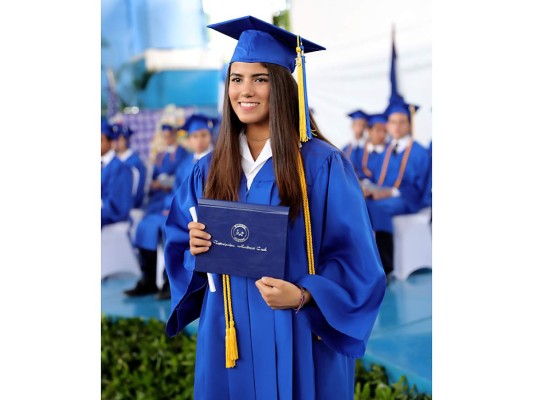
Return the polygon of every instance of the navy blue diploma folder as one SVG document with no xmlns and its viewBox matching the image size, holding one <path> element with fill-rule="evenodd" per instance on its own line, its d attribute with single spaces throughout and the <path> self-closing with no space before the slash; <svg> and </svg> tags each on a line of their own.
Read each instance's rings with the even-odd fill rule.
<svg viewBox="0 0 533 400">
<path fill-rule="evenodd" d="M 195 271 L 242 276 L 259 279 L 264 276 L 284 279 L 286 245 L 289 207 L 273 206 L 205 199 L 199 199 L 198 213 L 198 221 L 205 225 L 205 231 L 211 234 L 211 240 L 212 244 L 209 250 L 196 256 Z"/>
</svg>

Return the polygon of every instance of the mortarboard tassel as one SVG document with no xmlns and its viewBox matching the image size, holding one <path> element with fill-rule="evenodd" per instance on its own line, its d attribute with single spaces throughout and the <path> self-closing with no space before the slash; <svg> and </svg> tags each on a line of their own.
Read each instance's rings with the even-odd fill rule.
<svg viewBox="0 0 533 400">
<path fill-rule="evenodd" d="M 297 36 L 297 43 L 296 52 L 297 50 L 296 66 L 298 82 L 298 91 L 299 113 L 299 133 L 301 142 L 306 142 L 312 138 L 310 127 L 310 122 L 307 99 L 306 86 L 305 61 L 304 49 L 299 36 Z"/>
<path fill-rule="evenodd" d="M 411 104 L 412 105 L 409 105 L 410 118 L 411 132 L 411 137 L 414 138 L 414 115 L 416 111 L 416 110 L 415 106 Z"/>
<path fill-rule="evenodd" d="M 308 271 L 311 276 L 315 274 L 314 258 L 312 238 L 311 223 L 306 181 L 304 168 L 303 165 L 301 153 L 299 153 L 298 162 L 298 168 L 300 184 L 302 192 L 303 202 L 304 220 L 306 236 L 306 245 L 308 260 Z"/>
<path fill-rule="evenodd" d="M 226 368 L 231 368 L 235 367 L 237 358 L 239 358 L 238 353 L 237 341 L 235 323 L 233 317 L 231 294 L 230 277 L 225 274 L 222 276 L 223 280 L 224 307 L 226 327 L 225 343 L 226 357 Z"/>
</svg>

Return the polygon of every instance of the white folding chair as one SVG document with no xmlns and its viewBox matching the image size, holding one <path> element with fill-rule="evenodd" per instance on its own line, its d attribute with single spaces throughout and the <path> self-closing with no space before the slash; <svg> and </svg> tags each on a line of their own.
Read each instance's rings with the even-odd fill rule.
<svg viewBox="0 0 533 400">
<path fill-rule="evenodd" d="M 429 207 L 421 210 L 415 214 L 393 216 L 393 225 L 394 233 L 393 237 L 394 245 L 394 265 L 393 276 L 400 280 L 405 280 L 415 271 L 424 268 L 432 268 L 432 239 L 430 223 L 431 213 L 431 208 Z"/>
<path fill-rule="evenodd" d="M 131 273 L 139 278 L 141 274 L 139 263 L 130 240 L 129 233 L 131 222 L 125 221 L 104 226 L 101 231 L 101 278 L 103 279 L 114 274 L 121 273 Z"/>
</svg>

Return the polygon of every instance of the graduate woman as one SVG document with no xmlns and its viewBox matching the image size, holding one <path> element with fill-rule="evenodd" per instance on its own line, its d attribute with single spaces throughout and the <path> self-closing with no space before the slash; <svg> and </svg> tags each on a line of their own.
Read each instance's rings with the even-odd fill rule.
<svg viewBox="0 0 533 400">
<path fill-rule="evenodd" d="M 300 49 L 307 52 L 323 50 L 322 47 L 253 17 L 245 17 L 209 26 L 238 40 L 226 79 L 222 122 L 214 151 L 195 163 L 192 173 L 176 194 L 166 224 L 165 260 L 171 286 L 172 311 L 167 324 L 167 334 L 173 336 L 199 316 L 194 394 L 196 399 L 303 399 L 353 399 L 355 359 L 363 355 L 384 294 L 386 283 L 361 190 L 350 161 L 321 135 L 306 109 L 304 74 Z M 214 275 L 215 291 L 210 291 L 205 275 L 195 271 L 195 256 L 210 249 L 210 236 L 201 222 L 193 223 L 189 210 L 200 197 L 269 205 L 282 205 L 290 207 L 284 280 L 267 277 L 258 280 L 236 276 Z M 299 86 L 290 74 L 296 67 L 299 74 Z"/>
</svg>

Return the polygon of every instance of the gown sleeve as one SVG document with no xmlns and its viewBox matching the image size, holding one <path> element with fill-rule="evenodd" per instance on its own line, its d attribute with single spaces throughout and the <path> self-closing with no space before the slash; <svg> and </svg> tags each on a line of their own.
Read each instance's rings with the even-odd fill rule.
<svg viewBox="0 0 533 400">
<path fill-rule="evenodd" d="M 312 331 L 334 350 L 345 355 L 356 358 L 362 357 L 385 292 L 386 281 L 360 185 L 348 160 L 337 152 L 333 152 L 327 159 L 317 174 L 309 195 L 315 259 L 316 275 L 305 275 L 296 282 L 312 294 L 314 300 L 299 311 L 309 318 Z"/>
<path fill-rule="evenodd" d="M 172 201 L 170 211 L 165 225 L 166 239 L 164 253 L 165 263 L 171 290 L 172 310 L 166 326 L 167 335 L 172 337 L 181 331 L 191 322 L 199 317 L 207 282 L 205 275 L 194 271 L 194 257 L 190 254 L 188 223 L 193 221 L 189 211 L 189 207 L 197 207 L 197 195 L 203 193 L 203 181 L 200 169 L 196 164 L 192 172 L 179 188 Z"/>
</svg>

